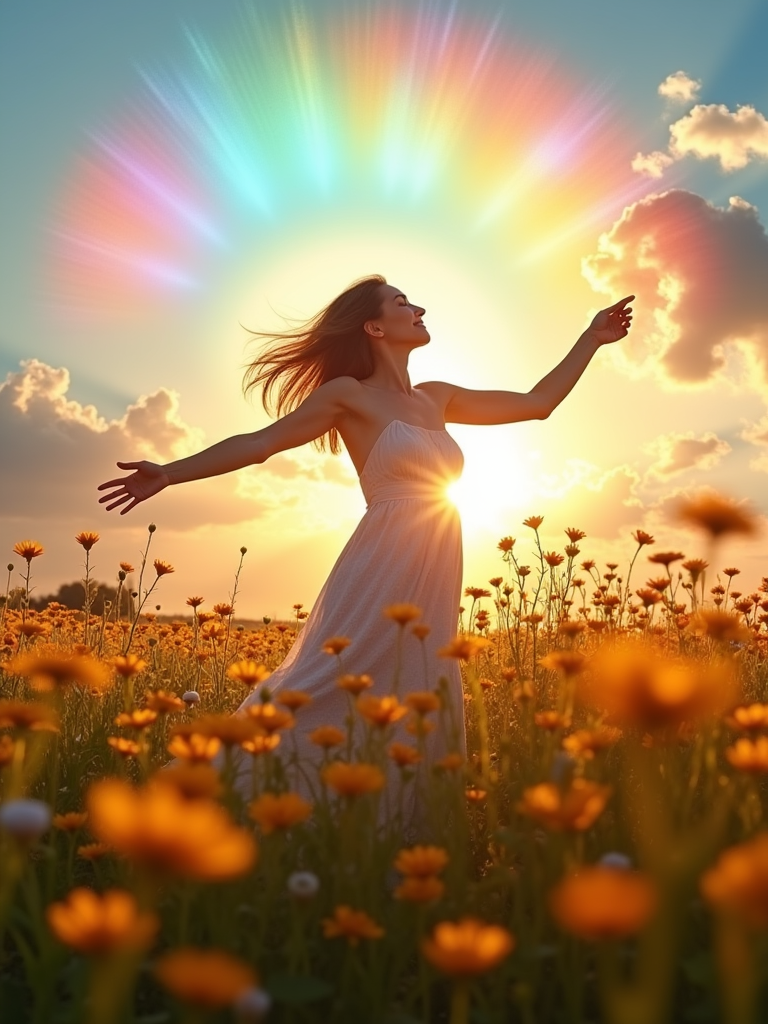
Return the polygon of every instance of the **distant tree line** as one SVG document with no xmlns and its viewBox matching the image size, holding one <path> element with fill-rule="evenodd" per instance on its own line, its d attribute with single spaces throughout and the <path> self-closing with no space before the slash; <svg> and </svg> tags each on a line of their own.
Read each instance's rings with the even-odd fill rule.
<svg viewBox="0 0 768 1024">
<path fill-rule="evenodd" d="M 79 610 L 83 609 L 85 602 L 85 590 L 82 581 L 62 584 L 56 593 L 40 596 L 30 595 L 29 607 L 41 611 L 51 602 L 56 602 L 68 608 Z M 117 596 L 117 590 L 114 586 L 96 581 L 91 581 L 91 614 L 102 615 L 105 607 L 105 602 L 111 606 L 110 610 L 114 615 L 114 606 Z M 123 586 L 120 602 L 120 616 L 129 617 L 133 614 L 133 600 L 130 590 Z M 15 587 L 8 593 L 8 608 L 20 608 L 24 597 L 24 587 Z"/>
</svg>

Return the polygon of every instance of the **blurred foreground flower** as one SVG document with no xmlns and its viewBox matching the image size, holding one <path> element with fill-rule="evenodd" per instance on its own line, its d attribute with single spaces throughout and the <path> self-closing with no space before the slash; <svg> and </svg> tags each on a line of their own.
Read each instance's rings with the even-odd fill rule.
<svg viewBox="0 0 768 1024">
<path fill-rule="evenodd" d="M 351 946 L 357 946 L 361 939 L 379 939 L 385 934 L 384 929 L 371 917 L 364 911 L 354 909 L 347 905 L 339 905 L 334 909 L 333 916 L 322 920 L 323 933 L 326 938 L 344 937 Z"/>
<path fill-rule="evenodd" d="M 49 905 L 46 911 L 46 917 L 52 932 L 62 943 L 84 954 L 107 955 L 117 950 L 130 949 L 143 949 L 150 946 L 160 926 L 159 918 L 153 913 L 140 912 L 135 897 L 128 892 L 113 889 L 99 895 L 89 888 L 80 887 L 71 891 L 64 901 Z"/>
<path fill-rule="evenodd" d="M 110 682 L 110 674 L 105 666 L 91 657 L 73 654 L 62 654 L 52 653 L 40 654 L 29 652 L 18 656 L 3 667 L 7 673 L 28 678 L 31 688 L 44 692 L 64 688 L 71 685 L 77 685 L 85 689 L 100 691 L 106 688 Z"/>
<path fill-rule="evenodd" d="M 38 840 L 42 834 L 50 828 L 52 820 L 52 813 L 48 804 L 36 799 L 21 798 L 7 801 L 0 806 L 0 827 L 19 841 L 32 843 Z"/>
<path fill-rule="evenodd" d="M 321 775 L 326 785 L 340 795 L 348 797 L 355 797 L 379 791 L 384 787 L 386 781 L 383 772 L 375 765 L 361 762 L 349 763 L 336 761 L 323 768 Z"/>
<path fill-rule="evenodd" d="M 400 850 L 394 862 L 394 867 L 403 875 L 423 878 L 439 874 L 444 870 L 448 863 L 449 859 L 447 851 L 443 847 L 419 845 L 413 847 Z"/>
<path fill-rule="evenodd" d="M 735 914 L 751 927 L 761 929 L 768 927 L 768 832 L 763 831 L 749 841 L 726 849 L 720 856 L 714 867 L 705 872 L 701 879 L 701 891 L 707 901 L 720 911 Z"/>
<path fill-rule="evenodd" d="M 155 964 L 154 971 L 163 986 L 182 1002 L 209 1009 L 223 1008 L 232 1005 L 245 991 L 256 987 L 257 978 L 253 969 L 241 960 L 223 951 L 197 949 L 186 947 L 164 954 Z"/>
<path fill-rule="evenodd" d="M 53 708 L 41 702 L 29 702 L 10 700 L 0 700 L 0 728 L 10 728 L 27 729 L 35 731 L 58 731 L 58 717 Z"/>
<path fill-rule="evenodd" d="M 757 532 L 757 517 L 751 510 L 721 495 L 713 493 L 700 495 L 692 499 L 683 500 L 677 507 L 676 516 L 679 521 L 701 528 L 712 538 L 716 539 L 729 533 L 751 536 Z"/>
<path fill-rule="evenodd" d="M 438 656 L 468 661 L 482 650 L 490 645 L 491 641 L 479 636 L 473 635 L 457 636 L 444 647 L 440 648 L 437 652 Z"/>
<path fill-rule="evenodd" d="M 553 783 L 543 783 L 524 790 L 522 799 L 517 805 L 518 812 L 554 830 L 583 831 L 591 827 L 603 811 L 612 792 L 611 787 L 603 785 L 578 777 L 565 789 Z"/>
<path fill-rule="evenodd" d="M 439 923 L 434 929 L 430 937 L 422 941 L 422 953 L 432 966 L 450 977 L 467 978 L 484 973 L 494 968 L 514 949 L 515 940 L 511 932 L 500 926 L 487 924 L 474 918 L 466 917 L 455 923 L 446 921 Z"/>
<path fill-rule="evenodd" d="M 311 816 L 313 809 L 312 804 L 302 798 L 299 794 L 290 792 L 276 794 L 267 792 L 262 794 L 248 805 L 248 813 L 251 818 L 258 823 L 265 835 L 277 830 L 285 830 L 305 821 Z"/>
<path fill-rule="evenodd" d="M 403 626 L 420 618 L 422 614 L 422 609 L 416 605 L 405 603 L 400 603 L 387 606 L 383 609 L 383 616 Z"/>
<path fill-rule="evenodd" d="M 643 928 L 655 912 L 657 904 L 657 892 L 650 879 L 638 872 L 602 866 L 584 868 L 560 882 L 550 894 L 549 903 L 553 915 L 563 929 L 581 938 L 589 940 L 619 939 L 635 934 Z"/>
<path fill-rule="evenodd" d="M 212 802 L 185 799 L 170 786 L 149 786 L 138 791 L 118 779 L 108 779 L 93 784 L 87 794 L 90 828 L 94 835 L 131 860 L 154 871 L 207 881 L 216 881 L 239 877 L 253 867 L 257 858 L 256 842 L 250 833 L 235 826 L 223 808 Z"/>
</svg>

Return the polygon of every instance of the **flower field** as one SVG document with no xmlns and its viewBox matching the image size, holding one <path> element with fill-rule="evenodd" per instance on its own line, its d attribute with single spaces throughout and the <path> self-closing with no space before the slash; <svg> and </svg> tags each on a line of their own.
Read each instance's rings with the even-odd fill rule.
<svg viewBox="0 0 768 1024">
<path fill-rule="evenodd" d="M 167 622 L 148 609 L 173 566 L 153 555 L 151 526 L 141 565 L 116 567 L 115 599 L 95 615 L 89 562 L 98 534 L 77 535 L 85 560 L 82 609 L 31 607 L 28 596 L 42 546 L 32 539 L 17 542 L 0 625 L 0 1021 L 22 1024 L 143 1024 L 223 1022 L 430 1024 L 761 1024 L 768 1016 L 768 577 L 740 589 L 739 570 L 721 561 L 728 534 L 755 530 L 749 514 L 723 498 L 692 500 L 681 513 L 705 559 L 666 549 L 641 529 L 628 536 L 626 564 L 599 565 L 582 554 L 583 531 L 568 527 L 561 552 L 542 549 L 540 515 L 525 520 L 523 535 L 498 542 L 499 576 L 466 591 L 455 640 L 440 652 L 463 666 L 467 755 L 443 699 L 441 660 L 427 668 L 430 687 L 398 697 L 388 681 L 346 674 L 343 653 L 354 637 L 329 637 L 324 648 L 348 697 L 349 716 L 311 733 L 321 763 L 308 780 L 311 799 L 288 784 L 298 750 L 294 738 L 309 697 L 299 690 L 269 692 L 269 676 L 287 654 L 307 614 L 296 604 L 294 621 L 236 626 L 238 571 L 230 600 L 207 609 L 202 596 L 191 596 L 187 618 Z M 403 604 L 382 609 L 382 630 L 428 636 L 419 608 Z M 245 801 L 233 784 L 235 751 L 252 765 L 253 794 Z M 425 737 L 435 728 L 451 737 L 450 752 L 433 763 L 425 755 Z M 231 714 L 255 686 L 263 699 L 238 717 Z M 404 806 L 419 807 L 419 829 L 404 828 Z M 21 570 L 24 587 L 11 593 L 10 580 Z"/>
</svg>

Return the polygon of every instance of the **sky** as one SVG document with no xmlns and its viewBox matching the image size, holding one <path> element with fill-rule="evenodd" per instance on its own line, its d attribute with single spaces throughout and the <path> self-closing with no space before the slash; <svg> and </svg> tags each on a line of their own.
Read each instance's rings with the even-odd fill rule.
<svg viewBox="0 0 768 1024">
<path fill-rule="evenodd" d="M 530 561 L 532 535 L 521 520 L 540 513 L 544 547 L 562 551 L 565 527 L 584 529 L 583 557 L 626 564 L 634 552 L 633 530 L 647 529 L 660 548 L 704 555 L 702 539 L 684 532 L 673 516 L 679 497 L 712 488 L 755 509 L 764 527 L 757 539 L 724 545 L 709 573 L 738 564 L 746 592 L 768 574 L 768 75 L 764 58 L 768 13 L 766 0 L 649 0 L 641 7 L 601 0 L 369 2 L 365 1 L 138 0 L 107 5 L 95 0 L 10 0 L 0 10 L 0 546 L 12 563 L 14 542 L 31 537 L 46 547 L 33 566 L 37 594 L 49 593 L 82 575 L 81 529 L 100 532 L 92 557 L 97 580 L 113 581 L 120 561 L 137 563 L 153 521 L 152 555 L 174 564 L 156 592 L 164 613 L 182 613 L 187 595 L 204 594 L 207 607 L 230 596 L 242 545 L 248 548 L 239 582 L 238 611 L 246 617 L 286 616 L 295 602 L 310 605 L 365 508 L 351 461 L 302 447 L 235 474 L 169 489 L 124 517 L 99 506 L 96 484 L 113 476 L 117 459 L 170 460 L 270 422 L 260 403 L 242 398 L 242 372 L 253 350 L 246 328 L 279 328 L 285 316 L 308 317 L 356 278 L 378 272 L 426 308 L 432 342 L 411 357 L 411 380 L 444 379 L 470 387 L 527 391 L 566 354 L 598 309 L 634 292 L 635 322 L 627 340 L 599 351 L 571 394 L 548 420 L 491 427 L 448 426 L 465 453 L 465 474 L 453 492 L 464 522 L 465 584 L 481 586 L 504 570 L 496 546 L 501 536 L 516 536 L 521 562 Z"/>
</svg>

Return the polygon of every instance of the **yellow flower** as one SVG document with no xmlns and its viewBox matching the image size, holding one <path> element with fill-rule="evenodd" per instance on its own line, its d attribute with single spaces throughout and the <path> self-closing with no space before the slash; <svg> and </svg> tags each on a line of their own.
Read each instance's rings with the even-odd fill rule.
<svg viewBox="0 0 768 1024">
<path fill-rule="evenodd" d="M 431 627 L 422 623 L 417 623 L 411 627 L 411 633 L 418 639 L 423 640 L 428 636 L 431 631 Z"/>
<path fill-rule="evenodd" d="M 543 783 L 524 790 L 522 799 L 517 806 L 518 812 L 553 830 L 584 831 L 592 825 L 603 811 L 611 793 L 611 787 L 580 778 L 575 778 L 567 789 L 563 789 L 552 783 Z"/>
<path fill-rule="evenodd" d="M 588 729 L 579 730 L 564 738 L 562 742 L 563 749 L 575 757 L 590 759 L 598 752 L 613 746 L 621 737 L 622 733 L 620 729 L 607 726 L 590 730 Z"/>
<path fill-rule="evenodd" d="M 120 727 L 139 730 L 146 729 L 156 721 L 158 717 L 158 712 L 147 708 L 145 709 L 135 709 L 130 712 L 121 712 L 114 720 L 114 724 Z"/>
<path fill-rule="evenodd" d="M 430 937 L 423 940 L 421 945 L 422 953 L 433 967 L 451 977 L 466 978 L 482 974 L 494 968 L 514 949 L 515 940 L 511 932 L 501 926 L 490 925 L 471 917 L 466 917 L 457 922 L 443 921 L 435 927 Z"/>
<path fill-rule="evenodd" d="M 216 756 L 222 744 L 218 738 L 193 733 L 189 735 L 179 735 L 173 736 L 167 746 L 169 753 L 174 756 L 189 762 L 210 762 Z"/>
<path fill-rule="evenodd" d="M 552 914 L 563 929 L 586 940 L 616 939 L 634 935 L 643 928 L 655 912 L 658 900 L 656 889 L 650 879 L 638 872 L 621 870 L 614 868 L 595 866 L 584 868 L 560 882 L 550 894 L 549 903 Z"/>
<path fill-rule="evenodd" d="M 64 901 L 51 904 L 46 908 L 46 917 L 50 928 L 59 941 L 81 953 L 103 955 L 126 949 L 143 949 L 150 946 L 160 925 L 159 918 L 154 914 L 140 911 L 133 895 L 121 890 L 111 889 L 100 895 L 88 888 L 76 888 L 70 892 Z"/>
<path fill-rule="evenodd" d="M 0 767 L 6 766 L 13 761 L 15 755 L 16 745 L 11 737 L 7 733 L 0 736 Z"/>
<path fill-rule="evenodd" d="M 265 793 L 248 805 L 248 812 L 251 818 L 259 824 L 263 833 L 268 834 L 278 829 L 287 829 L 308 819 L 312 815 L 313 805 L 295 793 L 289 792 L 281 794 Z"/>
<path fill-rule="evenodd" d="M 154 971 L 163 986 L 182 1002 L 210 1009 L 229 1007 L 245 991 L 257 985 L 257 976 L 249 965 L 229 954 L 219 950 L 204 950 L 185 947 L 164 954 L 155 964 Z"/>
<path fill-rule="evenodd" d="M 444 647 L 439 649 L 437 653 L 440 657 L 444 657 L 467 661 L 478 653 L 483 649 L 490 645 L 491 641 L 475 635 L 468 635 L 466 636 L 457 636 Z"/>
<path fill-rule="evenodd" d="M 404 704 L 415 713 L 419 715 L 423 715 L 440 710 L 441 704 L 439 694 L 429 691 L 416 691 L 408 694 L 404 700 Z"/>
<path fill-rule="evenodd" d="M 0 728 L 12 728 L 27 729 L 35 731 L 58 731 L 58 717 L 53 709 L 47 705 L 40 702 L 28 702 L 9 700 L 0 700 Z"/>
<path fill-rule="evenodd" d="M 250 705 L 246 710 L 249 719 L 263 731 L 270 733 L 283 729 L 292 728 L 295 724 L 295 718 L 287 710 L 283 710 L 270 703 Z"/>
<path fill-rule="evenodd" d="M 143 671 L 147 666 L 147 662 L 134 654 L 130 653 L 129 654 L 116 656 L 112 662 L 114 668 L 118 675 L 128 678 Z"/>
<path fill-rule="evenodd" d="M 5 666 L 5 670 L 11 674 L 20 675 L 28 678 L 32 688 L 39 691 L 49 691 L 71 685 L 77 685 L 90 690 L 102 690 L 109 681 L 109 674 L 104 666 L 91 657 L 65 654 L 44 654 L 28 653 L 19 655 Z"/>
<path fill-rule="evenodd" d="M 253 660 L 241 660 L 230 665 L 226 673 L 229 678 L 238 681 L 251 688 L 266 680 L 272 674 L 266 667 L 266 666 Z"/>
<path fill-rule="evenodd" d="M 538 661 L 541 666 L 558 672 L 567 677 L 575 676 L 583 671 L 586 658 L 582 652 L 574 650 L 564 649 L 552 651 L 546 656 Z"/>
<path fill-rule="evenodd" d="M 86 812 L 70 812 L 63 814 L 57 814 L 53 816 L 52 823 L 53 827 L 63 831 L 76 831 L 84 826 L 88 817 Z"/>
<path fill-rule="evenodd" d="M 413 903 L 426 903 L 441 899 L 445 891 L 445 885 L 441 880 L 434 876 L 419 877 L 415 876 L 407 876 L 394 890 L 393 895 L 397 899 Z"/>
<path fill-rule="evenodd" d="M 294 713 L 312 702 L 312 696 L 305 691 L 284 689 L 278 692 L 275 696 L 275 702 L 285 708 Z"/>
<path fill-rule="evenodd" d="M 133 757 L 137 757 L 141 752 L 141 747 L 136 741 L 121 737 L 115 737 L 111 736 L 107 738 L 107 743 L 119 754 L 124 758 Z"/>
<path fill-rule="evenodd" d="M 208 714 L 197 718 L 193 721 L 174 726 L 171 732 L 171 736 L 190 736 L 195 734 L 217 739 L 226 746 L 232 746 L 252 738 L 259 729 L 259 725 L 250 718 L 244 715 Z"/>
<path fill-rule="evenodd" d="M 768 773 L 768 737 L 761 736 L 752 741 L 745 738 L 738 739 L 734 745 L 726 749 L 725 754 L 729 762 L 740 771 L 756 774 L 763 774 Z"/>
<path fill-rule="evenodd" d="M 446 850 L 442 847 L 418 845 L 417 846 L 400 850 L 394 862 L 394 867 L 402 874 L 419 878 L 423 878 L 436 875 L 442 872 L 448 863 L 449 858 Z"/>
<path fill-rule="evenodd" d="M 570 717 L 564 716 L 554 710 L 545 710 L 534 714 L 534 719 L 536 726 L 545 730 L 552 731 L 559 729 L 569 728 L 571 723 Z"/>
<path fill-rule="evenodd" d="M 465 792 L 466 799 L 471 803 L 481 803 L 487 798 L 487 791 L 479 788 L 468 788 Z"/>
<path fill-rule="evenodd" d="M 384 728 L 396 722 L 407 714 L 408 709 L 398 701 L 397 697 L 391 696 L 377 697 L 373 695 L 365 694 L 357 698 L 356 705 L 358 711 L 363 718 L 371 724 L 380 728 Z"/>
<path fill-rule="evenodd" d="M 97 837 L 131 860 L 154 870 L 200 880 L 217 881 L 241 876 L 254 865 L 257 855 L 256 843 L 250 833 L 235 826 L 223 808 L 209 801 L 186 800 L 170 786 L 151 786 L 138 791 L 118 779 L 106 779 L 91 785 L 87 798 L 91 832 Z"/>
<path fill-rule="evenodd" d="M 347 637 L 331 637 L 323 643 L 321 650 L 325 653 L 333 655 L 338 655 L 352 643 L 351 639 Z"/>
<path fill-rule="evenodd" d="M 281 737 L 279 733 L 266 734 L 258 733 L 250 739 L 240 743 L 240 748 L 253 756 L 257 756 L 271 752 L 277 748 L 281 741 Z"/>
<path fill-rule="evenodd" d="M 735 707 L 725 719 L 726 723 L 734 730 L 743 731 L 759 730 L 768 728 L 768 704 L 754 703 L 748 706 Z"/>
<path fill-rule="evenodd" d="M 13 548 L 14 552 L 26 560 L 29 565 L 32 559 L 43 554 L 44 550 L 43 546 L 36 541 L 30 540 L 23 540 L 15 544 Z"/>
<path fill-rule="evenodd" d="M 223 791 L 223 786 L 218 771 L 209 764 L 204 762 L 195 762 L 185 763 L 181 763 L 162 769 L 150 777 L 150 783 L 171 786 L 186 799 L 216 799 Z"/>
<path fill-rule="evenodd" d="M 768 927 L 768 832 L 762 831 L 747 842 L 726 849 L 720 856 L 715 866 L 707 871 L 701 878 L 701 891 L 707 901 L 719 910 L 733 913 L 740 917 L 751 927 L 761 929 Z"/>
<path fill-rule="evenodd" d="M 409 745 L 395 742 L 388 747 L 388 756 L 400 767 L 409 767 L 417 764 L 422 760 L 422 756 L 417 749 Z"/>
<path fill-rule="evenodd" d="M 717 642 L 724 643 L 733 642 L 746 642 L 752 638 L 752 634 L 744 625 L 742 616 L 717 609 L 700 609 L 691 620 L 688 628 L 693 634 L 706 636 Z"/>
<path fill-rule="evenodd" d="M 351 763 L 336 761 L 326 766 L 322 771 L 322 777 L 326 785 L 342 796 L 353 797 L 360 796 L 381 790 L 385 784 L 385 777 L 381 769 L 374 765 L 361 762 Z"/>
<path fill-rule="evenodd" d="M 77 855 L 83 859 L 90 860 L 95 860 L 114 852 L 108 844 L 99 842 L 87 844 L 77 847 Z"/>
<path fill-rule="evenodd" d="M 75 536 L 76 542 L 82 546 L 85 551 L 90 551 L 93 546 L 98 542 L 100 538 L 98 532 L 88 531 L 84 531 Z"/>
<path fill-rule="evenodd" d="M 166 714 L 180 712 L 186 710 L 186 705 L 177 695 L 168 693 L 161 689 L 156 691 L 148 691 L 146 695 L 146 704 L 149 709 L 160 714 Z"/>
<path fill-rule="evenodd" d="M 377 939 L 382 937 L 385 933 L 383 928 L 379 925 L 364 911 L 354 909 L 347 905 L 339 905 L 334 910 L 333 917 L 323 919 L 322 923 L 324 938 L 344 937 L 351 946 L 358 946 L 360 939 Z"/>
<path fill-rule="evenodd" d="M 343 730 L 331 725 L 327 725 L 318 727 L 308 734 L 309 740 L 314 744 L 324 748 L 328 748 L 340 745 L 346 738 L 346 734 Z"/>
<path fill-rule="evenodd" d="M 373 680 L 369 675 L 365 674 L 358 675 L 346 674 L 339 677 L 337 681 L 337 686 L 356 697 L 360 695 L 365 690 L 370 688 L 374 685 Z"/>
<path fill-rule="evenodd" d="M 422 609 L 415 605 L 407 603 L 397 603 L 385 607 L 383 610 L 383 615 L 401 626 L 405 626 L 410 622 L 419 619 L 422 614 Z"/>
</svg>

